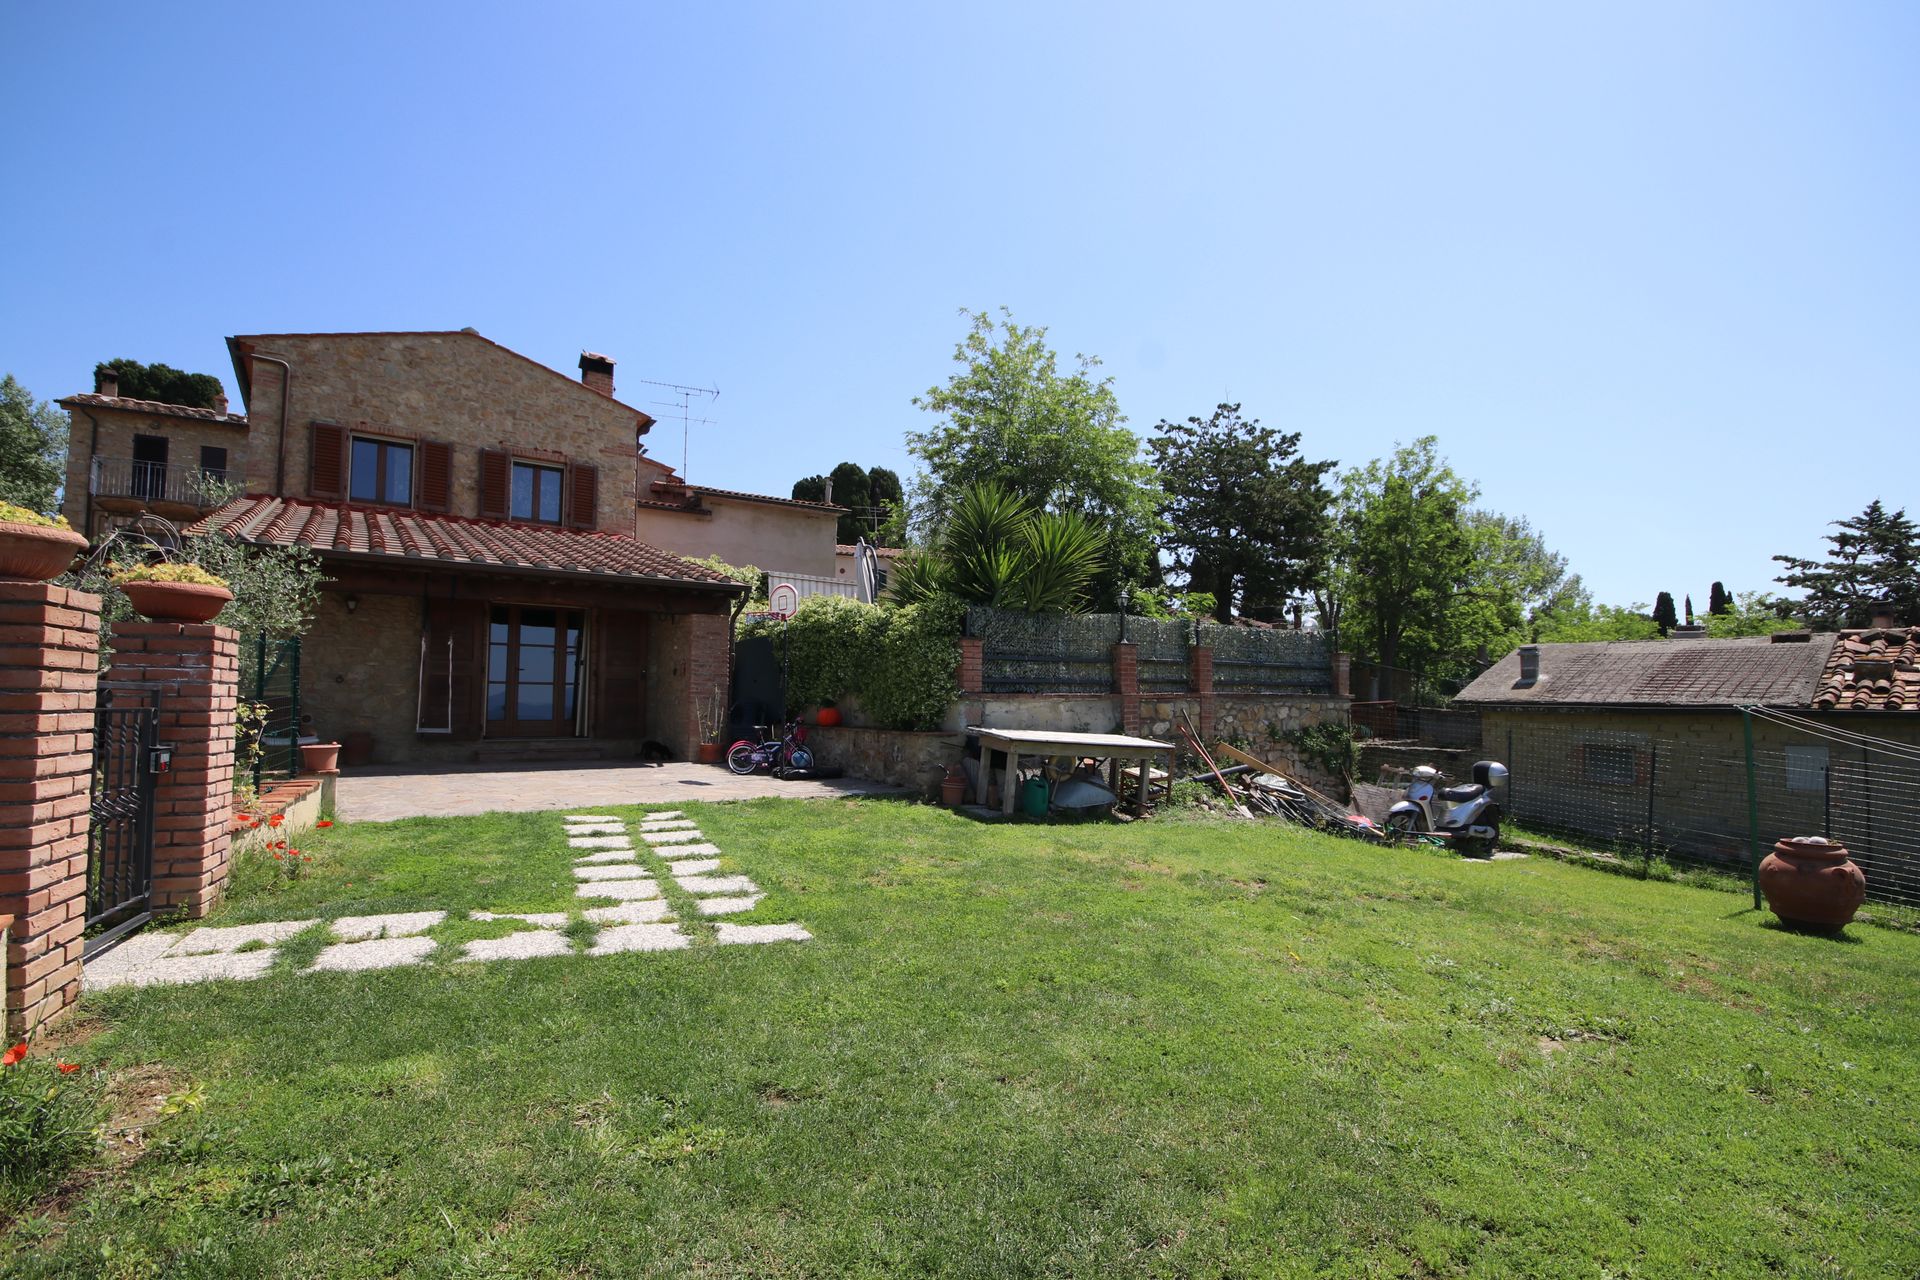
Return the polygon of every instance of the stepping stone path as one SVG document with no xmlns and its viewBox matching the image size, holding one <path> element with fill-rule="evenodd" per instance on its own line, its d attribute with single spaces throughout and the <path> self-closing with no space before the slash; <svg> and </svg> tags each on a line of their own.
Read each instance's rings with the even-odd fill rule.
<svg viewBox="0 0 1920 1280">
<path fill-rule="evenodd" d="M 663 896 L 663 878 L 689 897 L 701 918 L 752 912 L 766 895 L 746 875 L 718 875 L 723 856 L 679 810 L 645 814 L 636 825 L 646 846 L 636 850 L 624 822 L 610 815 L 570 815 L 565 818 L 567 844 L 579 852 L 572 867 L 579 899 L 614 904 L 587 906 L 579 914 L 600 927 L 586 956 L 682 950 L 693 940 L 673 919 L 675 906 Z M 88 990 L 260 978 L 273 967 L 280 945 L 311 930 L 324 929 L 327 940 L 307 971 L 364 972 L 423 964 L 440 946 L 428 933 L 448 919 L 446 911 L 429 910 L 317 920 L 292 920 L 135 935 L 86 965 L 83 979 Z M 486 962 L 578 954 L 565 933 L 569 912 L 472 912 L 468 918 L 481 922 L 511 921 L 528 926 L 505 936 L 464 942 L 456 960 Z M 811 940 L 811 934 L 797 923 L 739 924 L 719 920 L 712 928 L 721 946 Z"/>
</svg>

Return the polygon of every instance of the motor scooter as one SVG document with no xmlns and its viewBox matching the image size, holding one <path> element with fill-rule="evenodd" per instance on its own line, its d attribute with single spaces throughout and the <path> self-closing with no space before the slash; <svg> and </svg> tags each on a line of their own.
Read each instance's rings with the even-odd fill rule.
<svg viewBox="0 0 1920 1280">
<path fill-rule="evenodd" d="M 1499 762 L 1482 760 L 1472 766 L 1473 782 L 1459 786 L 1443 787 L 1437 785 L 1451 780 L 1432 765 L 1423 765 L 1414 769 L 1403 799 L 1395 803 L 1387 813 L 1386 828 L 1394 835 L 1424 835 L 1448 840 L 1464 852 L 1493 853 L 1499 838 L 1501 788 L 1510 772 Z"/>
</svg>

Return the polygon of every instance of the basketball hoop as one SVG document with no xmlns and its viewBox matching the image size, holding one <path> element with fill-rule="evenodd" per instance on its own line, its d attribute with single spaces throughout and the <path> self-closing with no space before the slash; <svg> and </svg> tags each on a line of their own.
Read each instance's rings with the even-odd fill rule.
<svg viewBox="0 0 1920 1280">
<path fill-rule="evenodd" d="M 799 600 L 797 588 L 793 584 L 783 582 L 772 585 L 769 594 L 769 612 L 788 618 L 796 611 Z"/>
</svg>

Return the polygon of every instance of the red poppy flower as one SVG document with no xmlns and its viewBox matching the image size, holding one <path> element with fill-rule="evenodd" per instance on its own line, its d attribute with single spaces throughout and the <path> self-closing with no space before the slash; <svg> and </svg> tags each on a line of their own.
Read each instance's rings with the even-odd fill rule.
<svg viewBox="0 0 1920 1280">
<path fill-rule="evenodd" d="M 262 825 L 262 821 L 256 818 L 252 820 L 248 823 L 248 827 L 256 829 Z"/>
<path fill-rule="evenodd" d="M 80 1064 L 65 1062 L 58 1062 L 57 1065 L 59 1071 L 63 1074 L 71 1074 L 80 1070 Z"/>
<path fill-rule="evenodd" d="M 302 854 L 300 858 L 304 861 L 311 861 L 311 855 Z"/>
<path fill-rule="evenodd" d="M 0 1066 L 11 1066 L 16 1064 L 28 1054 L 28 1047 L 25 1041 L 17 1044 L 0 1055 Z"/>
<path fill-rule="evenodd" d="M 235 818 L 240 821 L 251 821 L 253 817 L 252 813 L 241 812 L 235 814 Z"/>
<path fill-rule="evenodd" d="M 335 824 L 330 820 L 320 820 L 314 825 L 318 828 L 330 828 Z"/>
<path fill-rule="evenodd" d="M 282 860 L 284 856 L 280 851 L 275 851 L 273 855 L 277 860 Z"/>
<path fill-rule="evenodd" d="M 268 822 L 271 827 L 277 828 L 282 825 L 284 818 L 284 814 L 280 813 L 275 813 L 268 818 Z"/>
</svg>

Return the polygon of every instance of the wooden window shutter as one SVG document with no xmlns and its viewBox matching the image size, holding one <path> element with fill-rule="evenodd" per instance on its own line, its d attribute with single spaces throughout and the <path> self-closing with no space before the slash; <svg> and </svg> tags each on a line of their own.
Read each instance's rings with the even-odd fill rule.
<svg viewBox="0 0 1920 1280">
<path fill-rule="evenodd" d="M 337 423 L 315 421 L 311 424 L 310 444 L 309 495 L 315 499 L 342 500 L 346 497 L 348 431 Z"/>
<path fill-rule="evenodd" d="M 576 528 L 591 529 L 597 527 L 597 467 L 588 464 L 570 463 L 567 470 L 569 510 L 568 525 Z"/>
<path fill-rule="evenodd" d="M 511 476 L 511 455 L 505 451 L 482 449 L 480 453 L 480 491 L 479 516 L 485 519 L 506 520 L 509 515 Z"/>
<path fill-rule="evenodd" d="M 419 444 L 419 477 L 416 506 L 422 510 L 434 512 L 450 511 L 451 492 L 452 447 L 444 442 L 423 440 Z"/>
</svg>

